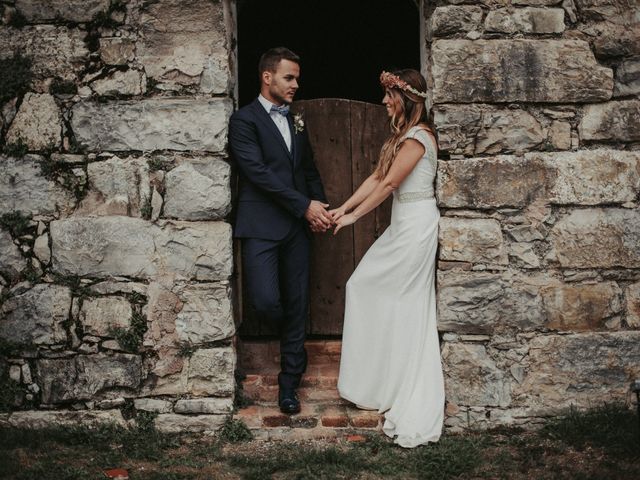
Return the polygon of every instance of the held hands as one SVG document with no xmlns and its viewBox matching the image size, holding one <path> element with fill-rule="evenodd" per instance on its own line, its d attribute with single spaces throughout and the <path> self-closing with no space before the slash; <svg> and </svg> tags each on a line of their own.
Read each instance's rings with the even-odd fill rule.
<svg viewBox="0 0 640 480">
<path fill-rule="evenodd" d="M 305 217 L 309 223 L 311 231 L 315 233 L 323 233 L 335 226 L 333 234 L 336 235 L 341 228 L 351 225 L 356 222 L 357 218 L 353 213 L 347 213 L 347 209 L 343 206 L 337 208 L 329 211 L 325 210 L 329 205 L 313 199 L 305 213 Z"/>
<path fill-rule="evenodd" d="M 336 235 L 340 229 L 346 226 L 351 225 L 358 219 L 353 213 L 347 213 L 347 208 L 343 205 L 339 207 L 330 211 L 335 227 L 333 234 Z"/>
<path fill-rule="evenodd" d="M 344 214 L 337 218 L 335 222 L 336 226 L 334 230 L 333 235 L 337 234 L 341 228 L 354 224 L 358 218 L 352 213 L 348 214 Z"/>
<path fill-rule="evenodd" d="M 316 200 L 312 200 L 304 215 L 306 220 L 308 221 L 312 232 L 317 233 L 324 232 L 331 228 L 334 222 L 332 217 L 326 209 L 329 205 Z"/>
</svg>

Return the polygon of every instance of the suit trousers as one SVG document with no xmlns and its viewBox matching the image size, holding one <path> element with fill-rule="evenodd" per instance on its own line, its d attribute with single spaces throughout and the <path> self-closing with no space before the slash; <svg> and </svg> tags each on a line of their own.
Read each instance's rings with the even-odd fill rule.
<svg viewBox="0 0 640 480">
<path fill-rule="evenodd" d="M 277 378 L 281 389 L 298 389 L 302 375 L 306 371 L 307 357 L 304 346 L 305 330 L 309 309 L 309 280 L 311 241 L 305 225 L 302 221 L 296 221 L 286 237 L 278 241 L 250 238 L 242 238 L 243 277 L 250 304 L 260 321 L 265 321 L 278 327 L 280 338 L 280 350 L 281 370 Z"/>
</svg>

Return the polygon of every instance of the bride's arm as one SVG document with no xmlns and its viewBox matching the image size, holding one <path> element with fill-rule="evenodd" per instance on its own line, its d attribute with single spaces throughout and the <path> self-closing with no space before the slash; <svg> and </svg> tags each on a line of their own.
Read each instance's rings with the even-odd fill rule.
<svg viewBox="0 0 640 480">
<path fill-rule="evenodd" d="M 366 198 L 371 194 L 380 182 L 380 179 L 374 174 L 372 174 L 362 183 L 349 199 L 344 202 L 340 207 L 330 211 L 333 216 L 335 221 L 358 206 Z"/>
<path fill-rule="evenodd" d="M 402 182 L 411 172 L 424 154 L 425 150 L 424 146 L 416 140 L 412 139 L 407 139 L 398 152 L 394 161 L 385 178 L 378 182 L 373 189 L 366 197 L 352 212 L 337 219 L 334 235 L 343 227 L 355 223 L 356 220 L 373 210 L 385 200 Z"/>
</svg>

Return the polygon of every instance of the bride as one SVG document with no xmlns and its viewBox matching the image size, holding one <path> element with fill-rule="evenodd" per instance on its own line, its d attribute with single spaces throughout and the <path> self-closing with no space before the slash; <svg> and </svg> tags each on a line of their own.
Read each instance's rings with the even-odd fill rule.
<svg viewBox="0 0 640 480">
<path fill-rule="evenodd" d="M 347 283 L 344 326 L 338 389 L 341 396 L 360 407 L 385 412 L 384 432 L 401 446 L 409 448 L 438 440 L 441 434 L 444 414 L 444 388 L 437 331 L 434 278 L 439 214 L 434 197 L 433 184 L 436 172 L 437 157 L 436 142 L 432 130 L 427 123 L 426 98 L 426 81 L 418 71 L 407 69 L 392 73 L 382 72 L 380 80 L 385 90 L 383 101 L 390 118 L 391 134 L 382 147 L 378 164 L 374 172 L 345 203 L 330 212 L 336 224 L 334 234 L 374 209 L 393 193 L 391 224 L 367 252 Z"/>
</svg>

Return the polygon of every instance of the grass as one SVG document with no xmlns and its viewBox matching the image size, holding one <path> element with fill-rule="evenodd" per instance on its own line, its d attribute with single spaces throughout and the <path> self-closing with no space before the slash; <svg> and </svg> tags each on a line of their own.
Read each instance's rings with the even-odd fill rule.
<svg viewBox="0 0 640 480">
<path fill-rule="evenodd" d="M 132 317 L 130 328 L 111 328 L 109 334 L 114 337 L 122 348 L 129 352 L 136 353 L 142 344 L 143 338 L 147 328 L 147 323 L 146 318 L 143 314 L 136 310 L 134 310 Z"/>
<path fill-rule="evenodd" d="M 380 434 L 371 434 L 364 442 L 352 443 L 341 441 L 271 442 L 249 441 L 245 434 L 246 428 L 240 422 L 228 421 L 217 437 L 160 434 L 153 427 L 153 414 L 138 415 L 137 427 L 129 429 L 112 426 L 105 426 L 90 430 L 83 428 L 61 428 L 37 431 L 0 428 L 0 479 L 72 479 L 101 478 L 102 469 L 118 467 L 128 469 L 131 479 L 210 479 L 223 478 L 253 480 L 272 479 L 515 479 L 591 479 L 622 480 L 640 478 L 640 440 L 636 414 L 623 406 L 608 405 L 585 412 L 570 411 L 562 418 L 548 422 L 542 429 L 535 432 L 504 428 L 486 432 L 473 432 L 463 435 L 445 434 L 438 443 L 409 450 L 401 449 Z"/>
</svg>

